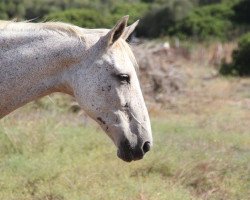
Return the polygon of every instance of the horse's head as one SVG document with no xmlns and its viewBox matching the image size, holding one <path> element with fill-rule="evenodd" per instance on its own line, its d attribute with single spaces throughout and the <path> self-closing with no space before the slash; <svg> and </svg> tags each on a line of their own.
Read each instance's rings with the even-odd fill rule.
<svg viewBox="0 0 250 200">
<path fill-rule="evenodd" d="M 118 148 L 117 155 L 125 161 L 129 161 L 141 159 L 148 150 L 149 152 L 152 142 L 151 127 L 147 109 L 143 98 L 135 68 L 136 68 L 136 62 L 133 54 L 126 41 L 127 37 L 132 33 L 138 22 L 137 22 L 126 28 L 128 17 L 124 16 L 111 30 L 102 29 L 92 33 L 88 32 L 85 41 L 88 47 L 85 55 L 81 63 L 72 73 L 71 83 L 74 94 L 79 104 L 93 119 L 99 123 L 102 128 L 113 141 Z"/>
</svg>

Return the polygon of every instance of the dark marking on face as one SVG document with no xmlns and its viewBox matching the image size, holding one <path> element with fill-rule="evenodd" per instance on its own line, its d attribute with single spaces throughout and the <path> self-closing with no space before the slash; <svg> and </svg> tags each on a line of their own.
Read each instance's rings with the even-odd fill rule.
<svg viewBox="0 0 250 200">
<path fill-rule="evenodd" d="M 97 117 L 97 120 L 101 122 L 102 124 L 106 124 L 106 123 L 101 117 Z"/>
<path fill-rule="evenodd" d="M 126 103 L 122 105 L 123 109 L 123 110 L 129 121 L 130 123 L 132 121 L 133 117 L 131 113 L 129 112 L 130 110 L 129 103 Z"/>
<path fill-rule="evenodd" d="M 129 115 L 129 121 L 131 122 L 133 118 L 132 115 Z"/>
<path fill-rule="evenodd" d="M 102 87 L 102 91 L 105 91 L 104 87 Z"/>
<path fill-rule="evenodd" d="M 107 132 L 109 128 L 109 127 L 107 125 L 106 130 Z"/>
<path fill-rule="evenodd" d="M 111 85 L 108 86 L 108 91 L 112 90 L 111 89 Z"/>
</svg>

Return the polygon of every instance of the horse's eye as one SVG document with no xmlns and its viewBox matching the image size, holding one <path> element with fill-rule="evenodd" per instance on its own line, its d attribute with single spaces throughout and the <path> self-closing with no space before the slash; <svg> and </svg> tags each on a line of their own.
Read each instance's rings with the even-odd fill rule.
<svg viewBox="0 0 250 200">
<path fill-rule="evenodd" d="M 120 82 L 125 83 L 130 83 L 130 76 L 126 74 L 118 74 L 117 76 Z"/>
</svg>

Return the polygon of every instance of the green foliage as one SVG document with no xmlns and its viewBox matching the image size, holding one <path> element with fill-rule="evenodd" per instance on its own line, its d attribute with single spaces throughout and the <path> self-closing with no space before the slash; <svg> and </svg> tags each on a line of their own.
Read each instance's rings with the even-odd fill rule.
<svg viewBox="0 0 250 200">
<path fill-rule="evenodd" d="M 221 0 L 198 0 L 199 5 L 205 5 L 217 3 L 221 3 L 223 1 Z"/>
<path fill-rule="evenodd" d="M 68 22 L 74 24 L 78 26 L 90 28 L 102 27 L 105 25 L 109 25 L 107 19 L 108 18 L 104 16 L 99 12 L 95 10 L 85 9 L 70 9 L 62 12 L 58 12 L 51 14 L 46 17 L 47 20 L 59 21 Z"/>
<path fill-rule="evenodd" d="M 169 31 L 175 24 L 178 21 L 184 18 L 191 9 L 192 9 L 193 5 L 191 2 L 183 0 L 179 0 L 181 1 L 173 1 L 170 3 L 166 4 L 163 6 L 158 6 L 155 8 L 150 10 L 145 16 L 142 20 L 138 28 L 137 34 L 138 36 L 149 37 L 158 37 L 162 35 L 166 35 Z"/>
<path fill-rule="evenodd" d="M 142 19 L 137 30 L 137 36 L 152 38 L 169 35 L 173 35 L 185 38 L 193 38 L 203 40 L 210 38 L 217 38 L 225 40 L 241 35 L 250 30 L 250 1 L 248 0 L 158 0 L 42 0 L 4 0 L 0 2 L 0 19 L 7 20 L 17 18 L 17 20 L 33 19 L 34 21 L 49 20 L 54 20 L 63 21 L 75 24 L 82 27 L 95 28 L 105 27 L 108 28 L 112 27 L 118 19 L 125 15 L 130 15 L 130 24 L 138 19 Z"/>
<path fill-rule="evenodd" d="M 104 11 L 110 11 L 116 6 L 125 2 L 129 3 L 134 2 L 132 4 L 139 3 L 139 0 L 134 1 L 130 0 L 73 0 L 33 0 L 35 1 L 27 0 L 4 0 L 0 2 L 0 19 L 11 19 L 16 18 L 20 20 L 27 19 L 43 18 L 44 16 L 55 12 L 68 10 L 71 9 L 81 9 L 79 8 L 85 9 L 90 8 L 102 13 Z"/>
<path fill-rule="evenodd" d="M 233 7 L 233 9 L 235 13 L 234 20 L 239 23 L 242 23 L 250 25 L 250 1 L 248 0 L 244 0 L 242 1 L 241 1 Z"/>
<path fill-rule="evenodd" d="M 202 40 L 217 38 L 223 40 L 227 40 L 237 36 L 243 33 L 247 30 L 245 27 L 240 26 L 233 20 L 240 12 L 245 21 L 249 21 L 248 8 L 249 1 L 246 2 L 237 0 L 208 0 L 180 1 L 170 0 L 172 1 L 156 0 L 151 2 L 153 2 L 156 8 L 157 9 L 151 9 L 143 19 L 138 29 L 138 36 L 149 37 L 157 37 L 167 35 L 171 35 L 178 36 L 182 38 L 192 38 Z M 165 6 L 162 6 L 163 2 Z M 245 15 L 244 11 L 245 8 Z"/>
<path fill-rule="evenodd" d="M 232 18 L 233 12 L 231 9 L 231 7 L 226 4 L 216 4 L 214 5 L 205 6 L 203 7 L 194 9 L 184 20 L 180 21 L 172 31 L 171 33 L 174 34 L 179 34 L 190 37 L 194 37 L 200 39 L 207 39 L 213 37 L 222 39 L 228 37 L 228 30 L 232 28 L 232 24 L 229 20 L 231 16 Z"/>
<path fill-rule="evenodd" d="M 70 9 L 65 11 L 61 11 L 50 14 L 46 17 L 47 20 L 58 21 L 62 21 L 71 23 L 77 25 L 81 27 L 92 28 L 98 28 L 102 27 L 109 28 L 113 27 L 116 22 L 123 16 L 125 15 L 129 15 L 130 16 L 130 20 L 129 22 L 131 23 L 135 21 L 141 17 L 149 8 L 148 4 L 140 3 L 135 4 L 131 3 L 132 4 L 125 3 L 127 4 L 120 4 L 114 7 L 110 12 L 100 11 L 97 10 L 92 8 L 84 9 L 85 8 L 77 9 Z"/>
<path fill-rule="evenodd" d="M 0 2 L 0 19 L 8 19 L 8 16 L 6 12 L 4 11 L 6 11 L 6 7 L 4 3 L 2 2 Z"/>
<path fill-rule="evenodd" d="M 165 8 L 159 10 L 153 11 L 148 14 L 142 19 L 142 23 L 139 25 L 137 33 L 138 36 L 149 37 L 158 37 L 163 34 L 165 34 L 166 26 L 170 26 L 174 24 L 173 12 L 172 11 L 169 7 L 165 7 Z"/>
<path fill-rule="evenodd" d="M 114 7 L 115 8 L 111 10 L 111 19 L 112 17 L 115 21 L 125 15 L 129 15 L 130 16 L 129 21 L 131 23 L 137 20 L 142 18 L 147 11 L 149 11 L 150 7 L 150 5 L 145 3 L 121 3 L 123 4 L 118 4 L 118 5 Z"/>
<path fill-rule="evenodd" d="M 233 56 L 233 60 L 232 63 L 228 64 L 223 64 L 220 70 L 220 73 L 224 75 L 229 75 L 250 76 L 250 33 L 243 35 L 240 39 L 238 45 L 238 49 L 233 51 L 232 58 Z"/>
</svg>

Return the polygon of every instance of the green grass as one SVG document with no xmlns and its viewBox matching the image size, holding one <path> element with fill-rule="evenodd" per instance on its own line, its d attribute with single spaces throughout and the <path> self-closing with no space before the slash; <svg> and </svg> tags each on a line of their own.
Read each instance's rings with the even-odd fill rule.
<svg viewBox="0 0 250 200">
<path fill-rule="evenodd" d="M 164 200 L 233 199 L 246 200 L 250 198 L 250 145 L 249 122 L 245 112 L 239 108 L 233 107 L 224 107 L 214 112 L 197 115 L 191 113 L 181 114 L 172 113 L 161 119 L 153 118 L 152 123 L 154 135 L 154 148 L 141 161 L 126 163 L 116 158 L 116 150 L 110 139 L 92 122 L 85 127 L 81 121 L 81 117 L 56 108 L 52 109 L 34 109 L 33 106 L 26 107 L 3 119 L 0 124 L 0 199 L 17 200 L 63 200 L 67 199 L 74 200 L 82 199 L 133 200 Z"/>
</svg>

